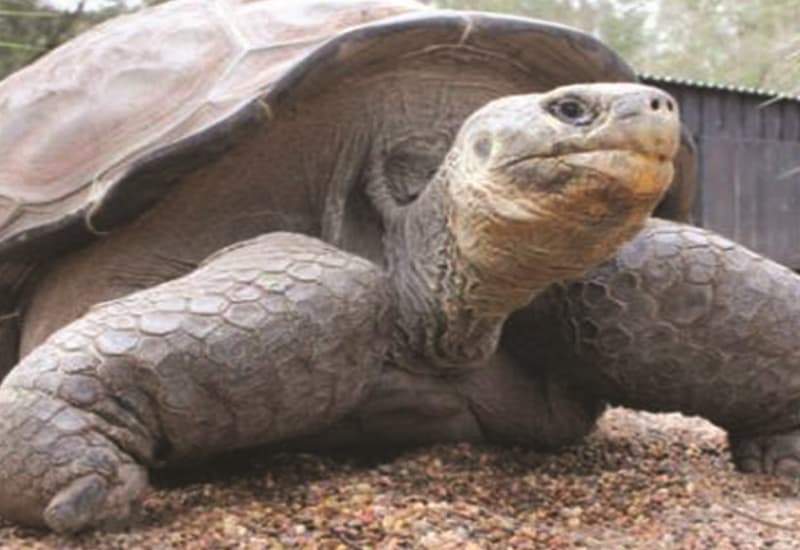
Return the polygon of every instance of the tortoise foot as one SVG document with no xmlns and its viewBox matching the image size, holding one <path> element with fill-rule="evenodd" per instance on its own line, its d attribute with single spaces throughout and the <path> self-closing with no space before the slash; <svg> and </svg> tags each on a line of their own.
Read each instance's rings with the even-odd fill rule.
<svg viewBox="0 0 800 550">
<path fill-rule="evenodd" d="M 120 446 L 122 442 L 133 441 L 134 436 L 118 424 L 111 424 L 96 414 L 73 406 L 57 396 L 35 390 L 31 387 L 46 378 L 42 375 L 21 377 L 30 387 L 23 388 L 11 383 L 0 386 L 0 516 L 18 523 L 38 527 L 46 527 L 60 533 L 74 533 L 91 528 L 116 529 L 130 522 L 148 485 L 146 468 Z M 109 402 L 103 411 L 109 419 L 115 414 Z M 7 381 L 21 380 L 13 372 Z M 39 354 L 34 352 L 29 358 L 35 362 Z M 75 380 L 65 379 L 65 386 Z M 112 418 L 119 422 L 120 415 Z"/>
<path fill-rule="evenodd" d="M 800 478 L 800 428 L 789 432 L 738 439 L 732 436 L 730 441 L 734 462 L 739 470 L 746 473 L 760 473 L 780 476 Z"/>
<path fill-rule="evenodd" d="M 111 484 L 108 480 L 97 474 L 91 474 L 71 482 L 53 497 L 43 512 L 44 523 L 54 531 L 62 533 L 74 533 L 90 527 L 100 527 L 111 530 L 121 528 L 128 524 L 135 515 L 142 493 L 147 487 L 147 475 L 143 468 L 129 466 L 120 470 L 118 484 Z"/>
</svg>

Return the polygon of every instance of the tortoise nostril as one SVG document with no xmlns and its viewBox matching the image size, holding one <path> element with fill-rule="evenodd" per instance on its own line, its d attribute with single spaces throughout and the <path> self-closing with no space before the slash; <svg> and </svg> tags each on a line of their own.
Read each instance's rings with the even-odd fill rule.
<svg viewBox="0 0 800 550">
<path fill-rule="evenodd" d="M 655 98 L 651 100 L 650 105 L 651 109 L 654 110 L 659 110 L 661 105 L 659 98 Z"/>
<path fill-rule="evenodd" d="M 672 101 L 671 100 L 667 100 L 666 103 L 667 110 L 671 112 L 674 110 L 674 106 Z"/>
</svg>

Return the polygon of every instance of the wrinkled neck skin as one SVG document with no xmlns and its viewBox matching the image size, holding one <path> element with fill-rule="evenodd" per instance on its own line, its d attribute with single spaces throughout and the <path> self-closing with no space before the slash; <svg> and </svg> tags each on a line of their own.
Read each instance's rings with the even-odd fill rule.
<svg viewBox="0 0 800 550">
<path fill-rule="evenodd" d="M 396 211 L 389 221 L 387 229 L 387 266 L 398 296 L 399 317 L 392 361 L 405 368 L 416 370 L 421 365 L 432 365 L 439 369 L 460 370 L 480 365 L 496 351 L 502 326 L 508 315 L 515 310 L 528 304 L 535 294 L 544 289 L 553 279 L 542 272 L 525 273 L 525 278 L 519 278 L 520 265 L 504 265 L 500 261 L 493 265 L 492 273 L 488 274 L 464 259 L 451 229 L 454 206 L 448 192 L 448 173 L 445 169 L 437 175 L 415 202 Z"/>
<path fill-rule="evenodd" d="M 387 265 L 398 299 L 397 331 L 392 360 L 400 366 L 414 370 L 431 363 L 440 368 L 460 368 L 480 361 L 491 354 L 496 347 L 503 319 L 486 315 L 474 309 L 466 297 L 466 290 L 469 285 L 459 258 L 454 239 L 447 226 L 447 217 L 451 206 L 446 199 L 443 179 L 437 176 L 415 202 L 403 208 L 392 217 L 387 228 Z"/>
<path fill-rule="evenodd" d="M 447 161 L 416 201 L 385 216 L 387 267 L 398 296 L 397 335 L 391 361 L 412 370 L 418 365 L 457 370 L 482 365 L 496 350 L 503 323 L 512 312 L 527 305 L 553 282 L 579 277 L 612 255 L 619 246 L 638 232 L 662 194 L 657 190 L 644 199 L 624 185 L 573 185 L 581 196 L 539 201 L 524 189 L 510 193 L 508 181 L 476 186 L 464 185 L 471 175 L 459 172 Z M 567 166 L 565 170 L 593 178 L 590 171 Z M 609 205 L 623 205 L 619 213 L 608 212 Z"/>
</svg>

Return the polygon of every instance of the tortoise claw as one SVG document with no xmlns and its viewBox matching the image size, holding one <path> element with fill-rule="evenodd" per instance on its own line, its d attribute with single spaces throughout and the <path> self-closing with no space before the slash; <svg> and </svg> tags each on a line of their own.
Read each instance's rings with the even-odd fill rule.
<svg viewBox="0 0 800 550">
<path fill-rule="evenodd" d="M 98 475 L 88 475 L 70 483 L 67 487 L 54 496 L 44 511 L 44 521 L 52 529 L 57 532 L 76 532 L 88 526 L 95 515 L 101 510 L 108 493 L 107 483 Z"/>
<path fill-rule="evenodd" d="M 73 481 L 52 498 L 43 513 L 44 522 L 53 531 L 61 533 L 75 533 L 90 527 L 101 527 L 107 529 L 117 529 L 130 522 L 141 498 L 141 494 L 147 488 L 147 476 L 145 468 L 130 465 L 121 467 L 118 472 L 118 485 L 110 486 L 109 481 L 97 474 L 90 474 Z"/>
<path fill-rule="evenodd" d="M 800 478 L 800 428 L 789 432 L 745 438 L 740 438 L 731 437 L 731 446 L 734 462 L 739 470 L 746 473 L 760 473 L 788 477 Z"/>
</svg>

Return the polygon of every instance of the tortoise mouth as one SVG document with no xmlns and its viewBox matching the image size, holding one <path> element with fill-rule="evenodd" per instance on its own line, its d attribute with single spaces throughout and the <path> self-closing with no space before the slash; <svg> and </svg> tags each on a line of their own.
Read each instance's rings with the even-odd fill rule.
<svg viewBox="0 0 800 550">
<path fill-rule="evenodd" d="M 566 153 L 561 152 L 545 153 L 537 153 L 522 156 L 506 161 L 499 166 L 500 170 L 512 168 L 519 165 L 542 160 L 567 160 L 573 158 L 584 157 L 587 155 L 604 155 L 608 154 L 617 155 L 632 155 L 642 157 L 660 163 L 672 162 L 674 157 L 661 152 L 650 151 L 638 149 L 610 148 L 602 148 L 583 151 L 577 151 Z"/>
<path fill-rule="evenodd" d="M 513 159 L 504 163 L 502 169 L 525 174 L 537 183 L 531 189 L 539 191 L 562 192 L 574 187 L 622 187 L 637 195 L 649 197 L 663 194 L 672 179 L 673 165 L 673 157 L 662 152 L 614 148 L 564 153 L 544 154 L 534 154 Z"/>
</svg>

